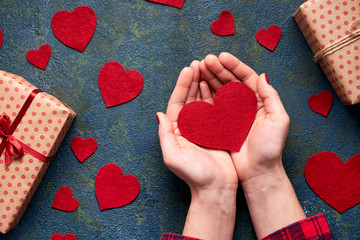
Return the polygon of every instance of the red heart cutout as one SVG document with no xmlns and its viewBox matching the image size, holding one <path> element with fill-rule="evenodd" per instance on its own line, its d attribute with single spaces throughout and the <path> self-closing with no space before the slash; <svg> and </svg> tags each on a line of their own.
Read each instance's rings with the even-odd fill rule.
<svg viewBox="0 0 360 240">
<path fill-rule="evenodd" d="M 305 178 L 311 188 L 321 199 L 341 213 L 356 205 L 360 202 L 360 154 L 354 155 L 344 164 L 340 158 L 335 153 L 329 152 L 320 152 L 310 157 L 305 165 Z"/>
<path fill-rule="evenodd" d="M 46 67 L 51 55 L 51 47 L 48 44 L 40 46 L 39 50 L 29 50 L 27 53 L 27 60 L 32 64 L 35 66 L 44 70 Z"/>
<path fill-rule="evenodd" d="M 97 148 L 97 143 L 95 139 L 91 138 L 84 139 L 81 137 L 77 136 L 73 138 L 71 142 L 71 148 L 73 152 L 78 159 L 81 163 L 83 162 L 95 152 Z"/>
<path fill-rule="evenodd" d="M 96 24 L 97 19 L 94 10 L 89 7 L 85 6 L 80 6 L 75 8 L 73 12 L 63 11 L 58 12 L 52 17 L 51 24 L 54 35 L 63 43 L 68 46 L 79 51 L 83 52 L 88 43 L 92 37 L 95 30 Z"/>
<path fill-rule="evenodd" d="M 119 207 L 126 205 L 133 201 L 138 195 L 140 191 L 140 184 L 138 180 L 135 176 L 131 175 L 124 175 L 121 168 L 115 164 L 111 163 L 112 164 L 107 164 L 100 168 L 96 176 L 95 181 L 95 193 L 99 203 L 101 211 L 102 210 Z"/>
<path fill-rule="evenodd" d="M 324 90 L 318 95 L 312 95 L 308 98 L 308 102 L 309 106 L 313 111 L 322 115 L 326 117 L 328 114 L 333 103 L 333 96 L 329 90 Z"/>
<path fill-rule="evenodd" d="M 219 16 L 219 19 L 214 21 L 211 25 L 211 31 L 215 34 L 221 36 L 233 35 L 235 32 L 234 18 L 233 17 L 230 11 L 222 11 Z"/>
<path fill-rule="evenodd" d="M 217 91 L 215 96 L 214 105 L 204 102 L 198 101 L 192 102 L 184 106 L 180 112 L 177 120 L 179 129 L 183 136 L 190 141 L 199 145 L 212 148 L 223 149 L 234 151 L 239 151 L 255 118 L 257 107 L 257 100 L 254 92 L 243 83 L 235 82 L 231 82 L 223 86 Z"/>
<path fill-rule="evenodd" d="M 185 0 L 147 0 L 149 1 L 162 4 L 175 7 L 180 8 L 181 8 Z"/>
<path fill-rule="evenodd" d="M 79 205 L 78 200 L 72 197 L 72 189 L 66 186 L 64 186 L 59 189 L 55 195 L 52 205 L 52 207 L 57 209 L 69 212 L 74 211 L 78 208 Z"/>
<path fill-rule="evenodd" d="M 124 103 L 129 101 L 133 99 L 141 92 L 143 85 L 143 80 L 142 76 L 138 71 L 134 70 L 125 71 L 124 67 L 120 63 L 113 61 L 107 63 L 101 68 L 98 79 L 98 83 L 100 92 L 105 102 L 106 107 L 110 107 Z"/>
<path fill-rule="evenodd" d="M 281 29 L 279 26 L 275 25 L 271 25 L 268 29 L 261 29 L 257 31 L 256 36 L 256 40 L 263 46 L 272 51 L 274 50 L 278 43 L 281 37 Z"/>
<path fill-rule="evenodd" d="M 56 233 L 52 235 L 51 240 L 75 240 L 77 239 L 75 235 L 73 234 L 69 234 L 63 235 L 59 233 Z"/>
<path fill-rule="evenodd" d="M 1 48 L 3 41 L 3 33 L 1 29 L 0 30 L 0 48 Z"/>
</svg>

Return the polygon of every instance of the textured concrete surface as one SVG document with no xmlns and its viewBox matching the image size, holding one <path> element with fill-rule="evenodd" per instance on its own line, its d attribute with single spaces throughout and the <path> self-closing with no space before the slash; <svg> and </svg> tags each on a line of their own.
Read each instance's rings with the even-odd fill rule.
<svg viewBox="0 0 360 240">
<path fill-rule="evenodd" d="M 308 186 L 304 177 L 303 170 L 306 160 L 312 155 L 321 151 L 334 151 L 345 161 L 353 155 L 359 153 L 360 129 L 356 119 L 335 97 L 333 106 L 327 119 L 312 112 L 307 105 L 307 98 L 312 94 L 317 94 L 324 89 L 334 92 L 318 65 L 313 61 L 311 51 L 291 15 L 304 0 L 186 0 L 182 10 L 141 0 L 72 1 L 68 0 L 39 0 L 35 1 L 9 0 L 0 0 L 0 26 L 4 34 L 4 42 L 0 52 L 0 69 L 20 75 L 41 89 L 57 97 L 75 110 L 78 115 L 18 227 L 5 235 L 0 235 L 0 239 L 30 240 L 35 239 L 49 239 L 53 233 L 74 233 L 78 239 L 158 239 L 164 230 L 181 233 L 189 201 L 189 192 L 186 185 L 163 166 L 157 133 L 156 111 L 164 111 L 180 70 L 191 63 L 192 59 L 202 59 L 209 53 L 218 54 L 223 51 L 231 52 L 252 67 L 259 73 L 266 72 L 272 85 L 277 89 L 292 120 L 291 127 L 284 154 L 284 164 L 307 216 L 325 212 L 336 239 L 360 239 L 360 204 L 340 214 L 320 199 Z M 137 176 L 141 185 L 141 192 L 133 203 L 122 208 L 100 211 L 94 192 L 94 179 L 98 169 L 106 163 L 117 163 L 125 173 Z M 142 73 L 144 80 L 144 89 L 137 98 L 125 104 L 107 109 L 100 95 L 97 84 L 99 69 L 109 61 L 118 61 L 127 69 L 135 69 Z M 50 19 L 57 11 L 66 10 L 71 11 L 79 5 L 87 5 L 95 10 L 97 17 L 97 26 L 93 37 L 83 53 L 70 49 L 57 40 L 51 31 Z M 81 165 L 70 150 L 70 140 L 77 135 L 96 138 L 99 146 L 95 154 Z M 71 187 L 80 204 L 77 211 L 69 213 L 50 208 L 53 197 L 57 190 L 64 185 Z M 234 239 L 256 239 L 244 198 L 239 192 L 237 220 Z M 267 28 L 272 24 L 278 24 L 284 33 L 274 53 L 258 45 L 254 37 L 258 28 Z M 235 36 L 221 37 L 211 34 L 210 25 L 222 10 L 230 10 L 235 18 Z M 26 52 L 30 49 L 36 49 L 43 44 L 51 44 L 52 55 L 45 72 L 27 63 Z"/>
</svg>

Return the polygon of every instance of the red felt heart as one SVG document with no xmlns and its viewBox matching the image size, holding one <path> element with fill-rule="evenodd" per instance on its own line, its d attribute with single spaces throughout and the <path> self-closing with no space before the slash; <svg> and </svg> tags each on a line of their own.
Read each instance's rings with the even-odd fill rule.
<svg viewBox="0 0 360 240">
<path fill-rule="evenodd" d="M 335 153 L 329 152 L 320 152 L 309 158 L 305 165 L 305 178 L 309 185 L 316 194 L 327 203 L 341 213 L 352 207 L 360 202 L 360 154 L 355 155 L 352 157 L 344 164 L 340 158 Z"/>
<path fill-rule="evenodd" d="M 211 25 L 211 31 L 215 34 L 221 36 L 233 35 L 235 32 L 234 18 L 233 17 L 230 11 L 222 11 L 219 16 L 219 19 L 214 21 Z"/>
<path fill-rule="evenodd" d="M 3 41 L 3 33 L 1 29 L 0 30 L 0 48 L 1 48 Z"/>
<path fill-rule="evenodd" d="M 257 41 L 263 46 L 272 51 L 274 50 L 278 43 L 281 37 L 281 29 L 279 26 L 275 25 L 271 25 L 268 29 L 261 29 L 257 31 L 256 36 Z"/>
<path fill-rule="evenodd" d="M 313 111 L 322 115 L 326 117 L 328 114 L 333 103 L 333 96 L 329 90 L 324 90 L 318 95 L 312 95 L 308 98 L 308 102 L 309 106 Z"/>
<path fill-rule="evenodd" d="M 107 107 L 111 107 L 117 105 L 127 102 L 133 99 L 141 92 L 143 85 L 143 80 L 142 76 L 138 71 L 134 70 L 125 71 L 124 67 L 120 63 L 113 61 L 107 63 L 101 68 L 98 79 L 98 83 L 100 92 L 104 100 Z"/>
<path fill-rule="evenodd" d="M 75 8 L 73 12 L 63 11 L 58 12 L 52 17 L 51 24 L 54 35 L 63 43 L 68 46 L 79 51 L 83 52 L 88 43 L 92 37 L 95 30 L 96 24 L 97 19 L 94 10 L 89 7 L 85 6 L 80 6 Z"/>
<path fill-rule="evenodd" d="M 55 195 L 52 205 L 52 207 L 57 209 L 69 212 L 71 211 L 75 211 L 78 207 L 79 205 L 78 200 L 72 197 L 72 189 L 66 186 L 64 186 L 59 189 Z"/>
<path fill-rule="evenodd" d="M 180 112 L 177 120 L 179 129 L 182 135 L 187 139 L 192 142 L 202 146 L 214 148 L 223 149 L 234 151 L 239 151 L 255 118 L 257 107 L 257 100 L 253 91 L 243 83 L 235 82 L 231 82 L 221 87 L 217 92 L 215 96 L 215 105 L 199 101 L 192 102 L 184 106 Z"/>
<path fill-rule="evenodd" d="M 73 152 L 80 162 L 83 162 L 95 152 L 97 148 L 97 143 L 95 139 L 91 138 L 84 139 L 81 137 L 77 136 L 73 138 L 71 142 L 71 148 Z"/>
<path fill-rule="evenodd" d="M 56 233 L 52 235 L 51 240 L 75 240 L 77 239 L 75 235 L 73 234 L 69 234 L 71 233 L 64 235 L 63 235 L 59 233 Z"/>
<path fill-rule="evenodd" d="M 112 208 L 121 207 L 130 203 L 136 198 L 140 191 L 140 184 L 138 180 L 135 176 L 131 175 L 124 175 L 121 168 L 115 164 L 111 163 L 103 166 L 98 172 L 95 179 L 95 191 L 101 210 L 109 209 Z"/>
<path fill-rule="evenodd" d="M 147 0 L 149 1 L 162 4 L 172 6 L 174 7 L 181 8 L 183 4 L 186 1 L 184 0 Z"/>
<path fill-rule="evenodd" d="M 40 46 L 39 50 L 29 50 L 27 53 L 27 60 L 32 64 L 35 66 L 44 70 L 46 67 L 51 55 L 51 47 L 48 44 Z"/>
</svg>

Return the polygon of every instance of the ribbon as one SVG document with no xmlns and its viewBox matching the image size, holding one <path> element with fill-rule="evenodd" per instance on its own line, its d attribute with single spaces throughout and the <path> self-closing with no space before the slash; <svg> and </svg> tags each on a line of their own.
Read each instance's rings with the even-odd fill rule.
<svg viewBox="0 0 360 240">
<path fill-rule="evenodd" d="M 39 89 L 34 89 L 30 94 L 26 100 L 24 104 L 20 110 L 13 123 L 11 122 L 10 117 L 6 114 L 0 115 L 0 138 L 4 138 L 3 139 L 0 145 L 0 157 L 5 149 L 5 164 L 8 165 L 11 163 L 11 157 L 20 157 L 24 155 L 24 152 L 27 152 L 36 158 L 44 162 L 50 161 L 54 157 L 46 157 L 30 147 L 20 141 L 13 136 L 12 135 L 27 111 L 31 104 L 34 99 L 39 92 L 43 92 Z"/>
<path fill-rule="evenodd" d="M 350 34 L 341 39 L 334 42 L 323 49 L 316 54 L 315 53 L 314 60 L 317 62 L 322 59 L 330 55 L 346 46 L 347 46 L 356 41 L 360 39 L 360 30 L 354 30 L 356 24 L 360 23 L 360 20 L 354 20 L 350 26 Z"/>
</svg>

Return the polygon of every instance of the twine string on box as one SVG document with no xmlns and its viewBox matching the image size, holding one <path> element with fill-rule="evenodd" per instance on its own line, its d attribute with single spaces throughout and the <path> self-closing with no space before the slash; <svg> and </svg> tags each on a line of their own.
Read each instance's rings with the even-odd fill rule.
<svg viewBox="0 0 360 240">
<path fill-rule="evenodd" d="M 360 29 L 356 28 L 356 24 L 360 24 L 360 20 L 358 19 L 354 21 L 353 21 L 351 25 L 350 26 L 350 34 L 330 44 L 316 54 L 314 56 L 314 60 L 317 62 L 322 59 L 332 54 L 346 46 L 347 46 L 360 39 Z"/>
</svg>

